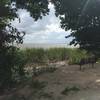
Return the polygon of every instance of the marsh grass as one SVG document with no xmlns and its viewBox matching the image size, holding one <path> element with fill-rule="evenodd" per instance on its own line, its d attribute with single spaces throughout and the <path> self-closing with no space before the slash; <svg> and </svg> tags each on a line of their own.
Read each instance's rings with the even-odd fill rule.
<svg viewBox="0 0 100 100">
<path fill-rule="evenodd" d="M 89 56 L 90 55 L 86 52 L 88 51 L 77 49 L 79 48 L 52 48 L 48 49 L 38 48 L 32 48 L 30 49 L 25 49 L 21 50 L 24 54 L 26 60 L 26 64 L 27 62 L 30 66 L 30 64 L 33 65 L 31 64 L 37 65 L 35 64 L 40 65 L 45 65 L 51 63 L 53 63 L 61 61 L 67 61 L 69 65 L 70 64 L 75 64 L 79 63 L 79 62 L 81 58 L 85 58 Z"/>
</svg>

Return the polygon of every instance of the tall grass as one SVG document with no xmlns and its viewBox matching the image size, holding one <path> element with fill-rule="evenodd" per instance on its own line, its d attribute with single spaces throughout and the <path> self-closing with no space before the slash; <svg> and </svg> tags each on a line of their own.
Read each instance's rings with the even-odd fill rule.
<svg viewBox="0 0 100 100">
<path fill-rule="evenodd" d="M 88 52 L 87 51 L 78 49 L 70 49 L 69 54 L 69 59 L 68 63 L 71 64 L 78 64 L 82 58 L 86 58 L 90 55 L 86 53 Z"/>
<path fill-rule="evenodd" d="M 80 60 L 82 58 L 86 58 L 88 55 L 86 51 L 84 50 L 82 50 L 74 48 L 73 49 L 69 48 L 52 48 L 48 49 L 38 48 L 33 48 L 29 49 L 25 49 L 20 51 L 23 52 L 25 56 L 26 60 L 27 63 L 40 64 L 45 64 L 51 62 L 64 61 L 64 60 L 68 61 L 69 64 L 77 64 Z"/>
<path fill-rule="evenodd" d="M 46 50 L 42 48 L 30 48 L 32 49 L 28 49 L 20 50 L 24 53 L 26 60 L 27 58 L 27 63 L 44 64 L 42 63 L 45 63 L 52 62 L 64 60 L 68 58 L 67 49 L 65 48 L 58 48 L 46 49 Z"/>
<path fill-rule="evenodd" d="M 45 50 L 41 48 L 37 49 L 35 48 L 31 48 L 33 49 L 27 49 L 23 50 L 26 56 L 28 64 L 29 63 L 38 63 L 39 64 L 46 63 L 46 61 Z"/>
<path fill-rule="evenodd" d="M 30 49 L 26 49 L 22 50 L 24 53 L 27 59 L 27 63 L 35 63 L 40 64 L 49 62 L 53 62 L 60 61 L 68 59 L 68 53 L 69 49 L 65 48 L 52 48 L 48 49 L 38 48 L 32 48 Z"/>
<path fill-rule="evenodd" d="M 65 48 L 52 48 L 47 50 L 46 51 L 46 55 L 49 61 L 52 62 L 60 61 L 67 60 L 68 56 L 68 53 L 69 49 Z"/>
</svg>

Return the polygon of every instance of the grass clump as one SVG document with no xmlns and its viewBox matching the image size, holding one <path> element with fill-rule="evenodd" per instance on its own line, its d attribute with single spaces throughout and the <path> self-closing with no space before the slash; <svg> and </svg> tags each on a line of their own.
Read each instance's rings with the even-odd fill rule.
<svg viewBox="0 0 100 100">
<path fill-rule="evenodd" d="M 61 93 L 61 94 L 65 95 L 69 95 L 67 94 L 71 92 L 76 92 L 80 91 L 79 87 L 75 86 L 71 86 L 73 87 L 66 87 Z"/>
</svg>

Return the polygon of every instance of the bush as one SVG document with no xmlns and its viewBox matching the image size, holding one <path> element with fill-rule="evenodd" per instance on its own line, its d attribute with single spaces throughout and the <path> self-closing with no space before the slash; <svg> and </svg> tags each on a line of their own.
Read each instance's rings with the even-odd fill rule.
<svg viewBox="0 0 100 100">
<path fill-rule="evenodd" d="M 25 61 L 25 57 L 22 56 L 24 56 L 20 50 L 15 47 L 11 47 L 9 48 L 2 48 L 4 49 L 0 51 L 0 90 L 2 90 L 6 88 L 6 89 L 13 86 L 13 82 L 14 84 L 16 80 L 16 76 L 15 78 L 16 74 L 18 77 L 24 76 L 24 67 L 26 63 Z"/>
<path fill-rule="evenodd" d="M 14 47 L 5 48 L 7 47 L 3 48 L 4 49 L 0 51 L 0 88 L 3 88 L 1 90 L 5 88 L 7 88 L 11 86 L 14 80 L 13 79 L 13 70 L 15 70 L 14 66 L 15 68 L 15 64 L 16 60 L 15 61 L 16 57 L 16 53 L 17 49 L 18 48 Z"/>
<path fill-rule="evenodd" d="M 14 63 L 14 67 L 12 71 L 13 71 L 13 79 L 16 80 L 18 79 L 16 78 L 20 79 L 25 75 L 25 71 L 24 70 L 25 66 L 27 63 L 27 59 L 23 50 L 18 50 L 15 52 Z"/>
</svg>

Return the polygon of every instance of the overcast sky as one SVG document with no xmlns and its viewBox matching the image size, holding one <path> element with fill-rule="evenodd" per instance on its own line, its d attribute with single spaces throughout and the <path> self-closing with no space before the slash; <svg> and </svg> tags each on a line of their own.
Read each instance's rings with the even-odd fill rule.
<svg viewBox="0 0 100 100">
<path fill-rule="evenodd" d="M 18 13 L 21 20 L 21 23 L 19 23 L 18 19 L 15 19 L 12 23 L 13 26 L 17 28 L 21 31 L 25 31 L 26 33 L 25 37 L 24 38 L 24 43 L 59 43 L 63 44 L 61 43 L 66 43 L 68 44 L 71 39 L 65 39 L 65 36 L 71 33 L 70 32 L 70 31 L 65 32 L 64 30 L 60 28 L 60 20 L 55 16 L 55 12 L 54 7 L 52 4 L 49 4 L 50 11 L 49 15 L 46 16 L 41 19 L 43 20 L 38 20 L 36 23 L 32 17 L 31 18 L 29 12 L 25 11 L 27 10 L 21 10 L 23 9 L 18 10 Z"/>
</svg>

